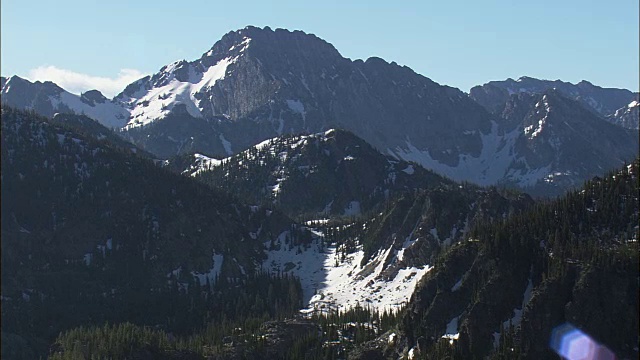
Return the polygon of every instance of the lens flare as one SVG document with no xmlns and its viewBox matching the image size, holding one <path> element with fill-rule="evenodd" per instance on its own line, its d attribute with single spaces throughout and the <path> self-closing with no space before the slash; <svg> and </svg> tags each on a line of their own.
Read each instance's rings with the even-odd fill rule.
<svg viewBox="0 0 640 360">
<path fill-rule="evenodd" d="M 550 342 L 550 347 L 557 353 L 564 358 L 570 360 L 615 360 L 615 354 L 605 346 L 600 344 L 585 333 L 571 324 L 567 323 L 555 328 L 552 332 Z"/>
</svg>

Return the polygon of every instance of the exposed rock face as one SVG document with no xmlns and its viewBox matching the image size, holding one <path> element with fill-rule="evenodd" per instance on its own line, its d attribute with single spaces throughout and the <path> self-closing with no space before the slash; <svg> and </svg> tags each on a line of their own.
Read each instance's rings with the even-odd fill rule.
<svg viewBox="0 0 640 360">
<path fill-rule="evenodd" d="M 626 128 L 638 130 L 640 121 L 640 101 L 638 97 L 637 98 L 629 103 L 629 104 L 622 107 L 606 117 L 609 122 L 619 125 Z"/>
<path fill-rule="evenodd" d="M 637 136 L 628 136 L 613 128 L 599 125 L 595 119 L 605 123 L 605 115 L 610 122 L 634 128 L 638 106 L 630 106 L 637 95 L 627 90 L 600 88 L 585 81 L 575 84 L 526 78 L 489 83 L 472 89 L 470 96 L 454 88 L 440 85 L 408 68 L 376 58 L 355 61 L 342 57 L 332 45 L 312 34 L 278 29 L 247 27 L 227 34 L 198 59 L 190 62 L 183 60 L 164 66 L 156 73 L 133 82 L 111 101 L 93 90 L 76 97 L 52 83 L 34 83 L 15 77 L 3 80 L 2 101 L 16 107 L 32 109 L 46 116 L 59 112 L 86 114 L 106 126 L 120 128 L 121 135 L 141 148 L 163 159 L 196 152 L 219 158 L 236 154 L 264 140 L 285 134 L 319 133 L 335 127 L 351 131 L 382 152 L 407 161 L 413 161 L 455 180 L 487 185 L 503 184 L 520 187 L 537 195 L 555 195 L 633 159 L 637 152 Z M 563 114 L 544 117 L 545 108 L 531 109 L 541 100 L 532 100 L 554 89 L 554 96 L 568 98 Z M 576 131 L 558 131 L 566 121 Z M 618 150 L 609 146 L 613 139 L 621 144 Z M 582 155 L 576 160 L 576 151 L 567 149 L 581 149 Z"/>
<path fill-rule="evenodd" d="M 541 94 L 548 90 L 554 89 L 566 97 L 576 100 L 582 105 L 603 117 L 610 115 L 637 98 L 638 94 L 625 89 L 611 88 L 602 88 L 584 80 L 576 84 L 561 81 L 542 80 L 525 76 L 515 80 L 510 78 L 503 81 L 492 81 L 480 86 L 473 87 L 470 91 L 470 97 L 476 101 L 492 113 L 499 113 L 512 94 L 524 93 L 533 94 Z"/>
<path fill-rule="evenodd" d="M 109 101 L 100 91 L 96 90 L 91 90 L 81 94 L 81 100 L 87 104 L 91 106 L 95 106 L 97 104 L 101 104 Z"/>
<path fill-rule="evenodd" d="M 521 94 L 512 96 L 507 103 L 501 115 L 506 129 L 513 135 L 513 152 L 520 156 L 511 164 L 501 183 L 516 185 L 536 195 L 559 195 L 566 189 L 580 186 L 584 180 L 603 173 L 608 164 L 616 164 L 620 167 L 638 148 L 638 138 L 635 132 L 607 123 L 596 115 L 554 90 L 549 90 L 540 95 Z"/>
<path fill-rule="evenodd" d="M 52 117 L 56 109 L 49 100 L 49 97 L 58 97 L 64 90 L 52 82 L 40 82 L 32 83 L 26 80 L 16 76 L 12 76 L 3 81 L 2 88 L 2 102 L 17 108 L 26 109 L 31 109 L 42 115 Z"/>
<path fill-rule="evenodd" d="M 540 100 L 534 101 L 534 94 L 550 91 L 547 82 L 526 78 L 514 83 L 527 85 L 526 91 L 519 92 L 501 83 L 474 88 L 471 99 L 459 90 L 440 85 L 404 67 L 376 58 L 352 61 L 341 56 L 332 45 L 314 36 L 298 31 L 247 28 L 227 34 L 199 59 L 193 62 L 182 61 L 163 67 L 159 73 L 131 85 L 115 99 L 129 107 L 132 114 L 126 133 L 129 139 L 161 157 L 197 151 L 217 157 L 224 157 L 241 151 L 265 139 L 287 133 L 315 133 L 335 127 L 349 130 L 381 151 L 402 159 L 412 161 L 459 181 L 469 181 L 484 185 L 503 184 L 520 187 L 537 195 L 555 195 L 636 156 L 637 139 L 613 128 L 598 125 L 596 108 L 605 111 L 616 107 L 632 93 L 626 90 L 602 89 L 585 82 L 575 85 L 560 82 L 552 83 L 566 90 L 553 92 L 555 97 L 575 96 L 579 101 L 569 102 L 563 114 L 552 116 L 559 125 L 546 127 L 537 125 L 545 116 L 528 115 L 531 111 L 542 114 L 541 109 L 532 109 Z M 580 148 L 590 155 L 579 159 L 592 163 L 598 171 L 588 169 L 555 147 Z M 578 132 L 601 133 L 601 139 L 573 134 L 559 129 L 565 120 L 575 126 L 580 123 Z M 607 152 L 612 139 L 621 143 L 621 151 Z M 592 111 L 582 111 L 587 94 L 594 103 Z M 493 116 L 472 99 L 494 111 Z"/>
<path fill-rule="evenodd" d="M 198 150 L 214 155 L 226 155 L 240 151 L 264 139 L 286 133 L 318 132 L 335 127 L 353 131 L 379 149 L 405 147 L 407 141 L 422 149 L 428 145 L 437 159 L 453 164 L 457 163 L 459 152 L 477 155 L 481 149 L 480 134 L 491 131 L 489 115 L 457 89 L 439 85 L 405 67 L 376 58 L 352 61 L 342 57 L 332 45 L 314 36 L 298 31 L 262 29 L 249 27 L 226 35 L 199 59 L 193 62 L 178 62 L 162 68 L 160 72 L 130 86 L 115 98 L 131 109 L 132 117 L 127 128 L 143 127 L 137 131 L 129 131 L 134 141 L 161 131 L 153 130 L 171 127 L 156 120 L 178 104 L 185 104 L 186 110 L 181 117 L 166 116 L 162 122 L 183 122 L 188 117 L 215 119 L 205 131 L 186 141 L 190 144 L 198 141 L 198 136 L 216 139 L 222 146 L 212 145 Z M 173 155 L 184 150 L 180 146 L 181 138 L 171 135 L 177 142 L 162 154 Z M 192 93 L 177 96 L 170 95 L 179 87 L 189 87 Z M 225 140 L 229 142 L 228 151 L 223 153 Z M 156 103 L 166 102 L 165 111 Z M 212 67 L 221 70 L 213 76 Z M 151 114 L 152 109 L 162 109 L 157 113 Z"/>
</svg>

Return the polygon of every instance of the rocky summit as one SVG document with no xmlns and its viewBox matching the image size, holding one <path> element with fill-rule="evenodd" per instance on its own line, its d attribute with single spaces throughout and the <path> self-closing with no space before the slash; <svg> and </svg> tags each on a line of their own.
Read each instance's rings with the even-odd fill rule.
<svg viewBox="0 0 640 360">
<path fill-rule="evenodd" d="M 479 184 L 515 186 L 536 195 L 555 196 L 599 173 L 632 160 L 637 152 L 637 133 L 620 131 L 618 127 L 637 128 L 637 95 L 627 90 L 602 88 L 585 81 L 576 84 L 523 77 L 474 87 L 469 94 L 435 82 L 405 66 L 373 57 L 364 61 L 345 58 L 330 44 L 316 36 L 302 31 L 249 27 L 226 34 L 198 59 L 191 61 L 181 60 L 162 67 L 157 73 L 135 81 L 110 101 L 95 90 L 76 96 L 51 83 L 32 83 L 14 76 L 3 80 L 2 101 L 16 107 L 32 109 L 46 116 L 59 112 L 85 114 L 118 131 L 122 137 L 160 158 L 166 159 L 180 154 L 199 153 L 219 158 L 236 154 L 264 140 L 285 134 L 310 134 L 337 128 L 352 132 L 382 152 L 398 159 L 414 162 L 456 180 Z M 520 95 L 542 95 L 553 90 L 557 96 L 571 100 L 557 124 L 570 123 L 579 132 L 599 133 L 598 137 L 570 136 L 568 132 L 557 132 L 558 126 L 531 125 L 532 118 L 520 107 L 518 117 L 512 108 Z M 571 152 L 543 150 L 552 146 L 584 150 L 579 160 L 572 158 Z M 595 118 L 604 119 L 618 126 L 600 126 Z M 622 144 L 616 150 L 609 146 L 612 140 Z M 533 112 L 547 111 L 543 107 Z"/>
</svg>

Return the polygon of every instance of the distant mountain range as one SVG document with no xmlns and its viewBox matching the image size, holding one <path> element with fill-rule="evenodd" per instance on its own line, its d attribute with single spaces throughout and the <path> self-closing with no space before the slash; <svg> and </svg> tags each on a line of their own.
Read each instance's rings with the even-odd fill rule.
<svg viewBox="0 0 640 360">
<path fill-rule="evenodd" d="M 584 81 L 577 84 L 528 78 L 489 83 L 473 88 L 469 95 L 451 87 L 440 85 L 406 67 L 377 58 L 352 61 L 341 56 L 332 45 L 313 35 L 280 29 L 248 27 L 227 34 L 197 60 L 176 62 L 162 67 L 158 72 L 132 83 L 110 101 L 97 91 L 89 91 L 78 96 L 67 92 L 51 82 L 32 83 L 15 76 L 2 80 L 2 101 L 14 107 L 32 109 L 46 116 L 67 112 L 85 114 L 114 129 L 126 139 L 157 157 L 166 159 L 181 154 L 199 153 L 218 158 L 236 154 L 262 141 L 282 135 L 318 133 L 333 128 L 348 130 L 383 152 L 400 160 L 413 161 L 456 180 L 488 185 L 516 186 L 536 195 L 557 195 L 589 178 L 633 159 L 638 149 L 638 133 L 623 128 L 637 129 L 638 94 L 622 89 L 601 88 Z M 528 95 L 537 99 L 523 100 Z"/>
<path fill-rule="evenodd" d="M 560 81 L 541 80 L 524 76 L 516 80 L 510 79 L 502 81 L 492 81 L 480 86 L 473 87 L 470 91 L 470 96 L 476 101 L 492 113 L 498 113 L 503 110 L 505 104 L 513 94 L 525 93 L 532 94 L 541 94 L 548 90 L 557 90 L 560 94 L 577 101 L 586 108 L 603 117 L 607 117 L 624 108 L 635 106 L 638 100 L 638 94 L 625 89 L 603 88 L 584 80 L 576 84 Z M 635 128 L 638 127 L 636 121 Z"/>
</svg>

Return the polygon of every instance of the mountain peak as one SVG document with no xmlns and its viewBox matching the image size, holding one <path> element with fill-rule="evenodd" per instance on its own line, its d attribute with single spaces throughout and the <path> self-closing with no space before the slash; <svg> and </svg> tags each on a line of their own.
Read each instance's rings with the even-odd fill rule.
<svg viewBox="0 0 640 360">
<path fill-rule="evenodd" d="M 329 43 L 313 34 L 307 33 L 300 30 L 290 30 L 279 28 L 273 30 L 267 26 L 261 28 L 254 26 L 247 26 L 244 28 L 229 32 L 216 42 L 210 50 L 203 55 L 203 57 L 213 57 L 218 60 L 226 56 L 235 55 L 246 50 L 251 42 L 251 54 L 260 57 L 270 56 L 269 57 L 277 56 L 276 52 L 280 52 L 289 56 L 293 56 L 299 53 L 308 53 L 317 56 L 325 57 L 330 56 L 340 56 L 339 52 Z"/>
<path fill-rule="evenodd" d="M 535 78 L 527 76 L 522 76 L 515 80 L 517 82 L 522 82 L 534 80 L 540 80 Z M 506 80 L 509 81 L 513 79 L 509 78 Z"/>
<path fill-rule="evenodd" d="M 98 90 L 93 89 L 95 90 L 90 90 L 81 94 L 81 100 L 89 105 L 93 106 L 94 105 L 98 103 L 99 104 L 107 102 L 109 100 Z"/>
<path fill-rule="evenodd" d="M 16 75 L 12 75 L 3 82 L 2 90 L 3 100 L 11 101 L 14 96 L 18 102 L 16 107 L 21 107 L 29 102 L 26 98 L 37 88 L 37 93 L 46 96 L 57 96 L 66 91 L 54 83 L 50 81 L 41 82 L 39 81 L 32 82 Z M 12 93 L 9 95 L 9 90 Z"/>
</svg>

